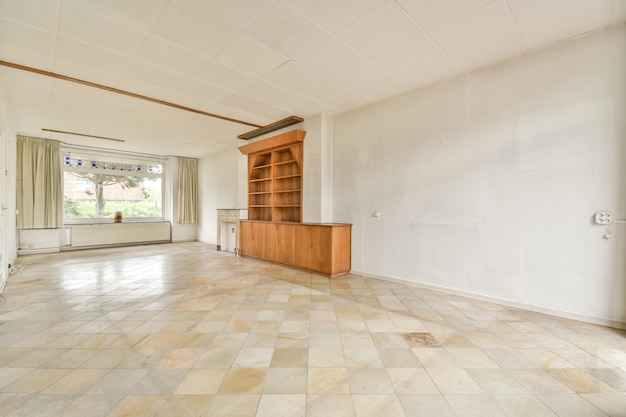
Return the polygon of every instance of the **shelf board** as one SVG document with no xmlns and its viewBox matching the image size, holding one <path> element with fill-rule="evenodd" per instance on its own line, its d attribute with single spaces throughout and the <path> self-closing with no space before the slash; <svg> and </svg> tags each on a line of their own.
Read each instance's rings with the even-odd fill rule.
<svg viewBox="0 0 626 417">
<path fill-rule="evenodd" d="M 250 179 L 249 182 L 258 182 L 267 181 L 271 181 L 271 178 L 261 178 L 259 179 Z"/>
<path fill-rule="evenodd" d="M 253 208 L 270 208 L 273 206 L 271 205 L 251 205 L 248 207 Z"/>
<path fill-rule="evenodd" d="M 275 208 L 298 208 L 302 206 L 300 205 L 294 205 L 280 204 L 276 204 L 272 206 Z"/>
<path fill-rule="evenodd" d="M 271 165 L 277 166 L 280 165 L 297 164 L 297 161 L 294 159 L 290 160 L 277 162 L 275 162 Z"/>
<path fill-rule="evenodd" d="M 260 169 L 271 168 L 272 164 L 264 164 L 266 165 L 253 166 L 252 169 Z"/>
<path fill-rule="evenodd" d="M 247 194 L 252 195 L 265 195 L 272 194 L 272 192 L 270 191 L 265 191 L 261 192 L 250 192 Z"/>
<path fill-rule="evenodd" d="M 292 178 L 300 177 L 303 175 L 301 174 L 290 174 L 292 175 L 278 176 L 274 177 L 275 180 L 281 179 L 285 179 Z"/>
<path fill-rule="evenodd" d="M 301 190 L 299 189 L 292 189 L 290 190 L 274 190 L 273 192 L 274 194 L 283 193 L 290 193 L 301 192 Z"/>
</svg>

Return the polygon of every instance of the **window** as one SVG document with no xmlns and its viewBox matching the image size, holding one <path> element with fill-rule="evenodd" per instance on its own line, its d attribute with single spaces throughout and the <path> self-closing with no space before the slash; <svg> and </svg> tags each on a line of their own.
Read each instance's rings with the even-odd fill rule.
<svg viewBox="0 0 626 417">
<path fill-rule="evenodd" d="M 69 223 L 111 221 L 116 212 L 122 212 L 124 220 L 138 221 L 163 220 L 163 169 L 160 162 L 130 161 L 126 158 L 111 162 L 116 157 L 106 156 L 83 156 L 65 152 L 63 161 L 64 175 L 64 222 Z"/>
</svg>

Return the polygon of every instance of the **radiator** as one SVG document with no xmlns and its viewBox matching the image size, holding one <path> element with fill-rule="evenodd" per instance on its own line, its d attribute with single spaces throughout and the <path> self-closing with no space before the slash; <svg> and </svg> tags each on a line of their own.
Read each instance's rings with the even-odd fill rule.
<svg viewBox="0 0 626 417">
<path fill-rule="evenodd" d="M 158 222 L 156 223 L 124 223 L 102 224 L 76 225 L 70 226 L 71 232 L 71 242 L 70 247 L 74 248 L 100 246 L 113 245 L 121 245 L 145 243 L 167 242 L 171 241 L 171 228 L 169 222 Z"/>
</svg>

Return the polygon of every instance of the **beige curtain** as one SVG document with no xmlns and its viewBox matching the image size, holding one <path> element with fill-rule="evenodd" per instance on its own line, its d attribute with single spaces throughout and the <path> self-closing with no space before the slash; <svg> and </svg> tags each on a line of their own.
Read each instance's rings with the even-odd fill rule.
<svg viewBox="0 0 626 417">
<path fill-rule="evenodd" d="M 17 136 L 17 211 L 17 229 L 56 228 L 63 227 L 63 197 L 60 142 L 56 141 L 30 137 Z"/>
<path fill-rule="evenodd" d="M 198 160 L 194 158 L 187 158 L 179 157 L 178 172 L 178 189 L 177 222 L 181 224 L 190 224 L 197 223 L 198 211 Z"/>
</svg>

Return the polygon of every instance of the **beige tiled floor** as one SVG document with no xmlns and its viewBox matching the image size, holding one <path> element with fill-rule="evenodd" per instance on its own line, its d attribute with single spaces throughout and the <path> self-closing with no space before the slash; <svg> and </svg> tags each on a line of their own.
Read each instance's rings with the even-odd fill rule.
<svg viewBox="0 0 626 417">
<path fill-rule="evenodd" d="M 216 251 L 211 245 L 184 243 L 24 256 L 17 261 L 26 267 L 22 273 L 11 277 L 0 305 L 0 416 L 177 416 L 335 417 L 500 416 L 626 416 L 626 332 L 557 318 L 389 282 L 352 275 L 330 279 Z"/>
</svg>

